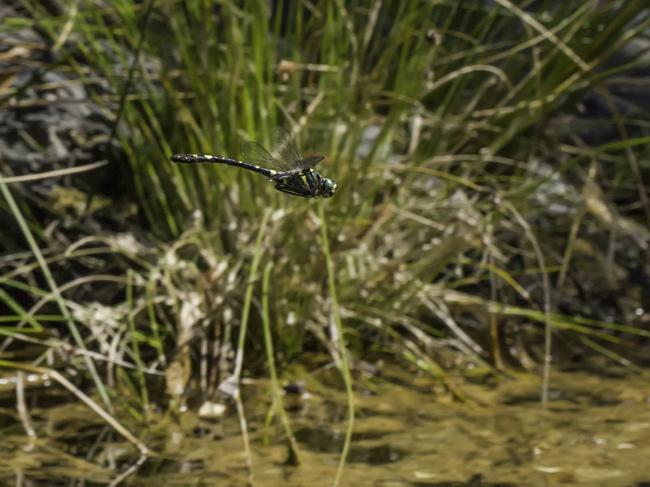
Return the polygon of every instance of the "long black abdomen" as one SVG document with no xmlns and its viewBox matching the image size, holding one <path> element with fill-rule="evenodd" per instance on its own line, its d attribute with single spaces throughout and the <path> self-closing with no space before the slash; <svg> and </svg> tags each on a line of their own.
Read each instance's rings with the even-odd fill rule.
<svg viewBox="0 0 650 487">
<path fill-rule="evenodd" d="M 247 169 L 261 174 L 269 178 L 278 173 L 274 171 L 242 161 L 224 157 L 205 154 L 176 154 L 171 157 L 171 160 L 176 163 L 220 163 Z"/>
</svg>

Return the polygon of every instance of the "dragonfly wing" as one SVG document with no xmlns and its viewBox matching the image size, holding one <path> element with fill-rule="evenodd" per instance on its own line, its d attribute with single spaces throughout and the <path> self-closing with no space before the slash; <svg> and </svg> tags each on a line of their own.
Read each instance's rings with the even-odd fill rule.
<svg viewBox="0 0 650 487">
<path fill-rule="evenodd" d="M 324 159 L 324 156 L 312 156 L 300 160 L 297 164 L 297 169 L 300 171 L 313 168 Z"/>
<path fill-rule="evenodd" d="M 280 160 L 284 161 L 292 169 L 297 168 L 296 164 L 303 159 L 291 134 L 287 129 L 281 128 L 276 128 L 272 135 L 272 149 L 275 156 Z"/>
<path fill-rule="evenodd" d="M 319 163 L 324 157 L 318 156 L 303 158 L 300 153 L 291 134 L 288 130 L 281 128 L 274 130 L 272 138 L 273 142 L 273 150 L 270 152 L 257 142 L 249 141 L 245 142 L 242 149 L 242 160 L 251 164 L 277 171 L 281 173 L 294 174 L 313 167 Z"/>
<path fill-rule="evenodd" d="M 294 168 L 285 162 L 274 157 L 263 146 L 256 142 L 252 141 L 245 141 L 241 151 L 242 157 L 241 155 L 242 160 L 251 164 L 266 168 L 280 172 L 287 172 Z"/>
<path fill-rule="evenodd" d="M 321 156 L 315 156 L 304 158 L 297 146 L 294 139 L 289 131 L 283 128 L 276 128 L 273 133 L 273 151 L 275 156 L 282 161 L 287 163 L 292 173 L 297 173 L 312 168 L 325 158 Z"/>
</svg>

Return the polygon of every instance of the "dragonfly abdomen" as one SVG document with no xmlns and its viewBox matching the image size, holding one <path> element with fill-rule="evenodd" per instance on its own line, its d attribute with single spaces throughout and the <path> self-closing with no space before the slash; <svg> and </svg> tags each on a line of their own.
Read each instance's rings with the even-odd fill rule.
<svg viewBox="0 0 650 487">
<path fill-rule="evenodd" d="M 178 163 L 220 163 L 243 168 L 259 173 L 269 178 L 275 176 L 278 172 L 239 160 L 206 154 L 176 154 L 171 157 L 171 161 Z"/>
</svg>

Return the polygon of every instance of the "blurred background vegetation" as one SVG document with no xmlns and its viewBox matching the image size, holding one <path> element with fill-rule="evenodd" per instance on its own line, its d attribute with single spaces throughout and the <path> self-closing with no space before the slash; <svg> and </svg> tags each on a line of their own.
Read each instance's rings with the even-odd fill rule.
<svg viewBox="0 0 650 487">
<path fill-rule="evenodd" d="M 553 367 L 598 367 L 611 362 L 634 368 L 648 366 L 650 204 L 648 200 L 650 124 L 650 20 L 646 1 L 295 1 L 22 1 L 0 6 L 0 142 L 2 253 L 0 260 L 0 363 L 7 372 L 48 368 L 98 394 L 104 407 L 144 419 L 152 404 L 182 404 L 189 398 L 212 399 L 243 374 L 260 377 L 275 361 L 280 376 L 297 379 L 332 362 L 352 372 L 390 361 L 432 375 L 462 398 L 462 377 L 477 373 L 488 377 L 519 370 L 540 372 L 545 356 L 553 355 Z M 274 127 L 291 128 L 305 153 L 326 155 L 318 170 L 339 182 L 339 192 L 329 200 L 313 201 L 280 194 L 262 177 L 232 168 L 171 165 L 169 155 L 184 152 L 237 156 L 243 139 L 268 144 Z"/>
</svg>

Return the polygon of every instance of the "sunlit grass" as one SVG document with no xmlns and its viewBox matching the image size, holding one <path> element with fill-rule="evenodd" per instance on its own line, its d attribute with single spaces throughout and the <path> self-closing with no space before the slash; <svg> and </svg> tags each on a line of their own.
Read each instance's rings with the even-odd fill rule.
<svg viewBox="0 0 650 487">
<path fill-rule="evenodd" d="M 24 217 L 11 189 L 27 182 L 2 172 L 3 206 L 28 242 L 32 257 L 19 266 L 3 260 L 0 300 L 11 316 L 2 318 L 4 350 L 60 320 L 69 327 L 59 342 L 39 341 L 54 351 L 65 340 L 84 351 L 83 358 L 105 403 L 146 410 L 159 395 L 162 374 L 174 406 L 181 404 L 188 389 L 207 399 L 229 378 L 262 371 L 277 358 L 272 371 L 277 406 L 278 378 L 285 364 L 300 360 L 302 351 L 326 350 L 340 367 L 353 419 L 352 361 L 387 354 L 439 379 L 461 399 L 464 393 L 448 378 L 442 351 L 457 353 L 459 365 L 516 366 L 516 357 L 507 357 L 508 322 L 535 331 L 531 347 L 539 364 L 551 359 L 551 333 L 625 364 L 624 344 L 649 336 L 638 324 L 592 317 L 580 294 L 585 260 L 593 264 L 590 286 L 616 282 L 616 260 L 635 259 L 615 252 L 616 238 L 638 255 L 649 244 L 647 188 L 648 122 L 646 112 L 605 116 L 591 122 L 617 128 L 615 139 L 584 141 L 579 114 L 584 93 L 599 93 L 613 104 L 607 82 L 640 63 L 642 53 L 618 63 L 611 57 L 640 37 L 650 22 L 638 16 L 644 2 L 537 2 L 533 11 L 517 2 L 371 2 L 364 6 L 347 2 L 277 2 L 273 13 L 265 1 L 207 2 L 115 2 L 53 14 L 38 2 L 24 1 L 29 16 L 1 21 L 6 30 L 32 24 L 48 34 L 58 49 L 58 67 L 83 86 L 115 125 L 110 163 L 127 165 L 144 234 L 81 236 L 63 248 L 47 239 L 46 223 Z M 282 195 L 260 177 L 228 167 L 192 167 L 170 164 L 169 155 L 186 151 L 237 156 L 244 138 L 267 144 L 276 126 L 291 127 L 306 153 L 323 153 L 328 157 L 317 169 L 338 182 L 341 191 L 331 200 L 316 202 Z M 108 378 L 119 383 L 122 376 L 135 397 L 110 397 L 103 384 Z M 66 266 L 80 266 L 90 276 L 81 283 L 65 276 Z M 98 357 L 127 373 L 95 372 Z M 108 276 L 85 262 L 90 259 L 110 269 Z M 20 94 L 9 90 L 2 100 L 12 100 Z M 258 269 L 266 270 L 263 290 Z"/>
</svg>

